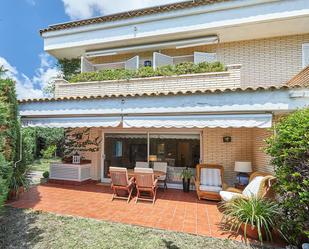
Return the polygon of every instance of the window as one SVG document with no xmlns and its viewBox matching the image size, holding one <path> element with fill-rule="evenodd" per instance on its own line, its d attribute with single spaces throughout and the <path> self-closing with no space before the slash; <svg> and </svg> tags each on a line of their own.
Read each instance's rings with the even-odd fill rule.
<svg viewBox="0 0 309 249">
<path fill-rule="evenodd" d="M 309 66 L 309 43 L 305 43 L 303 44 L 302 45 L 302 67 L 305 68 L 307 66 Z"/>
</svg>

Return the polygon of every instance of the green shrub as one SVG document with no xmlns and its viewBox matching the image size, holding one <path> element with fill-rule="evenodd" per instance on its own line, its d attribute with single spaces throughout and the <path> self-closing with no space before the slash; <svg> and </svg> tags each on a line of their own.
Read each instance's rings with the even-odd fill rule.
<svg viewBox="0 0 309 249">
<path fill-rule="evenodd" d="M 30 164 L 35 160 L 36 152 L 36 147 L 37 149 L 36 142 L 36 133 L 34 128 L 24 128 L 22 129 L 22 133 L 23 147 L 22 145 L 23 152 L 23 156 L 22 161 L 23 159 L 23 164 L 29 165 Z"/>
<path fill-rule="evenodd" d="M 56 145 L 50 145 L 48 148 L 42 151 L 42 155 L 44 159 L 52 159 L 50 158 L 54 157 L 57 147 Z"/>
<path fill-rule="evenodd" d="M 48 177 L 49 179 L 49 173 L 50 172 L 46 171 L 43 173 L 43 177 L 47 179 Z"/>
<path fill-rule="evenodd" d="M 256 228 L 258 232 L 259 241 L 263 242 L 263 234 L 265 234 L 267 240 L 272 240 L 272 228 L 274 228 L 279 212 L 277 204 L 269 200 L 261 198 L 253 197 L 248 199 L 239 197 L 241 198 L 234 198 L 230 201 L 223 204 L 223 222 L 229 225 L 231 230 L 235 230 L 238 232 L 242 225 L 244 228 L 244 235 L 245 241 L 247 238 L 247 229 L 252 229 L 247 226 L 250 225 L 253 229 Z"/>
<path fill-rule="evenodd" d="M 266 141 L 268 145 L 266 151 L 273 158 L 272 161 L 275 167 L 275 174 L 277 178 L 277 182 L 274 187 L 279 197 L 279 205 L 282 211 L 281 228 L 282 233 L 288 242 L 297 245 L 304 241 L 309 241 L 309 109 L 299 110 L 281 119 L 274 127 L 274 135 Z"/>
<path fill-rule="evenodd" d="M 166 76 L 188 74 L 200 73 L 215 72 L 219 72 L 227 70 L 222 63 L 218 62 L 209 63 L 205 62 L 197 64 L 190 62 L 185 62 L 174 65 L 169 65 L 161 67 L 154 69 L 151 67 L 142 67 L 137 70 L 115 69 L 107 69 L 96 72 L 86 72 L 78 74 L 72 75 L 68 80 L 73 83 L 76 82 L 98 81 L 111 80 L 115 80 L 137 78 L 141 78 L 159 76 Z"/>
<path fill-rule="evenodd" d="M 10 181 L 13 173 L 13 168 L 14 162 L 18 160 L 18 156 L 19 133 L 19 124 L 17 118 L 17 102 L 15 88 L 15 82 L 11 79 L 7 78 L 5 74 L 6 70 L 0 65 L 0 128 L 1 126 L 0 133 L 0 208 L 6 199 L 9 188 Z"/>
</svg>

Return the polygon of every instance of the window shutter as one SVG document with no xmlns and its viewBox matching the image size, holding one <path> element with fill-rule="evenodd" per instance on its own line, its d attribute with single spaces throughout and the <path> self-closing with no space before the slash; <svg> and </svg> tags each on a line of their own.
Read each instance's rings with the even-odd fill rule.
<svg viewBox="0 0 309 249">
<path fill-rule="evenodd" d="M 210 53 L 198 52 L 194 52 L 194 63 L 197 64 L 203 62 L 213 62 L 217 61 L 217 57 L 216 53 Z"/>
<path fill-rule="evenodd" d="M 130 59 L 125 62 L 125 69 L 131 70 L 135 70 L 139 68 L 139 56 L 134 56 L 134 57 Z"/>
<path fill-rule="evenodd" d="M 81 72 L 91 72 L 95 71 L 95 68 L 90 61 L 89 61 L 84 57 L 82 55 L 81 60 Z"/>
<path fill-rule="evenodd" d="M 307 66 L 309 66 L 309 43 L 305 43 L 303 44 L 302 45 L 302 67 L 305 68 Z"/>
<path fill-rule="evenodd" d="M 173 63 L 173 57 L 169 56 L 156 52 L 154 52 L 153 55 L 153 67 L 154 69 L 158 67 L 169 65 L 172 65 Z"/>
</svg>

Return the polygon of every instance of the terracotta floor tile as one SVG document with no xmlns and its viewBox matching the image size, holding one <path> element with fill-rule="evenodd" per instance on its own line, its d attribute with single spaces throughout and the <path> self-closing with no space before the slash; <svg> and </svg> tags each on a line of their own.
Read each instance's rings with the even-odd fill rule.
<svg viewBox="0 0 309 249">
<path fill-rule="evenodd" d="M 21 208 L 28 208 L 61 214 L 79 216 L 124 223 L 171 230 L 203 235 L 228 238 L 228 233 L 221 231 L 219 225 L 222 214 L 218 211 L 217 202 L 197 201 L 196 192 L 184 193 L 179 190 L 169 189 L 165 191 L 159 190 L 155 204 L 148 202 L 138 202 L 136 205 L 134 197 L 128 204 L 125 200 L 117 200 L 111 201 L 112 193 L 110 187 L 96 184 L 89 184 L 81 186 L 72 186 L 52 184 L 46 184 L 33 187 L 27 192 L 22 195 L 19 200 L 7 203 L 8 205 Z"/>
</svg>

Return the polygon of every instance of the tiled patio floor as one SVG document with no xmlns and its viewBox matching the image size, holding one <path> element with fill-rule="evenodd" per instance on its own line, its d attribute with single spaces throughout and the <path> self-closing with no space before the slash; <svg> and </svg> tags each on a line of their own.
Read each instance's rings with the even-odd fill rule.
<svg viewBox="0 0 309 249">
<path fill-rule="evenodd" d="M 73 215 L 110 221 L 124 223 L 169 230 L 185 232 L 216 237 L 228 237 L 232 235 L 221 230 L 219 226 L 219 222 L 222 216 L 218 209 L 216 202 L 206 201 L 198 201 L 195 192 L 189 193 L 184 193 L 179 190 L 170 190 L 165 191 L 159 189 L 156 202 L 153 206 L 150 202 L 138 202 L 136 205 L 134 199 L 129 203 L 123 200 L 117 200 L 111 201 L 111 192 L 110 187 L 96 184 L 89 184 L 81 186 L 71 186 L 52 184 L 46 184 L 33 187 L 27 192 L 23 194 L 19 200 L 9 203 L 10 206 L 21 208 L 30 208 L 60 214 Z M 233 235 L 233 238 L 241 239 L 241 237 Z"/>
</svg>

